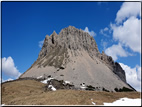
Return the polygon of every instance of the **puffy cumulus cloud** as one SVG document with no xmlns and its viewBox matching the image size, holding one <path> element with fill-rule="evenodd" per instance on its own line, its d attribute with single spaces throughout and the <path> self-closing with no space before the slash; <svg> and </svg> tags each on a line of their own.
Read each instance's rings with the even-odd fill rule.
<svg viewBox="0 0 142 107">
<path fill-rule="evenodd" d="M 124 2 L 121 7 L 119 11 L 117 12 L 116 19 L 115 18 L 116 23 L 110 25 L 112 30 L 113 30 L 113 39 L 118 41 L 126 47 L 129 47 L 132 51 L 141 53 L 141 18 L 137 18 L 142 16 L 141 15 L 140 13 L 141 11 L 141 3 L 139 2 Z"/>
<path fill-rule="evenodd" d="M 39 42 L 39 47 L 42 48 L 44 41 L 44 40 L 40 41 Z"/>
<path fill-rule="evenodd" d="M 119 63 L 124 70 L 126 75 L 126 79 L 127 83 L 128 83 L 138 91 L 142 90 L 141 89 L 141 67 L 137 65 L 133 68 L 129 67 L 129 66 L 122 63 Z"/>
<path fill-rule="evenodd" d="M 131 16 L 133 17 L 131 17 L 122 24 L 124 25 L 120 25 L 118 26 L 114 24 L 111 25 L 111 27 L 113 30 L 113 36 L 114 40 L 118 40 L 119 42 L 125 45 L 125 47 L 129 47 L 132 51 L 137 52 L 139 52 L 140 54 L 141 50 L 141 27 L 140 23 L 141 25 L 141 20 L 138 19 L 138 18 Z"/>
<path fill-rule="evenodd" d="M 134 52 L 142 53 L 141 52 L 141 18 L 136 17 L 138 16 L 141 17 L 140 12 L 141 11 L 140 4 L 139 2 L 124 2 L 121 7 L 119 11 L 117 12 L 116 19 L 115 18 L 116 23 L 112 24 L 111 22 L 109 26 L 109 30 L 107 29 L 103 29 L 103 33 L 105 31 L 112 31 L 113 41 L 118 42 L 119 45 L 113 45 L 105 49 L 106 54 L 110 55 L 115 59 L 113 60 L 117 60 L 118 56 L 123 57 L 127 57 L 125 56 L 131 55 L 127 52 L 122 47 L 123 44 L 123 47 L 128 48 Z M 121 47 L 120 45 L 121 43 Z"/>
<path fill-rule="evenodd" d="M 3 59 L 2 57 L 2 74 L 3 72 L 6 76 L 14 78 L 18 78 L 21 74 L 17 68 L 17 66 L 16 68 L 13 60 L 12 57 L 9 56 L 8 58 L 4 57 Z"/>
<path fill-rule="evenodd" d="M 96 36 L 96 33 L 93 31 L 89 31 L 88 27 L 85 27 L 84 32 L 86 32 L 90 34 L 88 35 L 95 36 Z"/>
<path fill-rule="evenodd" d="M 121 45 L 122 44 L 117 44 L 119 45 L 112 45 L 112 46 L 107 48 L 105 51 L 106 54 L 112 57 L 115 62 L 118 58 L 119 57 L 126 57 L 130 54 L 129 53 L 125 51 Z"/>
<path fill-rule="evenodd" d="M 117 12 L 116 19 L 115 20 L 117 24 L 120 23 L 122 23 L 123 19 L 124 21 L 125 19 L 130 17 L 133 16 L 138 17 L 136 16 L 141 16 L 140 12 L 141 14 L 141 2 L 124 2 L 121 7 L 119 11 Z"/>
</svg>

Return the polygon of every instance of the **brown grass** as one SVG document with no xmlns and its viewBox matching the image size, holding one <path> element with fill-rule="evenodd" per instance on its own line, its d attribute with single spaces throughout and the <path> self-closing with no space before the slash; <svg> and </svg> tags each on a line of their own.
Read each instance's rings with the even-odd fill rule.
<svg viewBox="0 0 142 107">
<path fill-rule="evenodd" d="M 19 80 L 21 81 L 16 81 L 4 83 L 2 85 L 2 104 L 9 105 L 92 105 L 92 101 L 96 103 L 98 105 L 103 105 L 103 102 L 112 102 L 119 99 L 120 98 L 126 97 L 131 98 L 140 98 L 140 93 L 138 92 L 100 92 L 90 91 L 72 90 L 66 90 L 48 91 L 44 92 L 44 88 L 43 88 L 45 85 L 37 81 L 33 80 Z M 92 99 L 94 100 L 91 100 Z"/>
</svg>

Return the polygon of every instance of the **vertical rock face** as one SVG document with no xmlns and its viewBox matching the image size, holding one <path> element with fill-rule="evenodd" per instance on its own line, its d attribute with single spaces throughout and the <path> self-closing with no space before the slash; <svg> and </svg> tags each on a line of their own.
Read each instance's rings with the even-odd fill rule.
<svg viewBox="0 0 142 107">
<path fill-rule="evenodd" d="M 84 50 L 88 52 L 88 54 L 92 56 L 92 55 L 96 55 L 96 57 L 99 53 L 96 42 L 95 41 L 89 34 L 85 32 L 80 29 L 81 30 L 74 28 L 76 27 L 69 26 L 68 28 L 62 29 L 60 33 L 59 34 L 58 36 L 55 31 L 50 35 L 52 36 L 49 36 L 47 35 L 44 41 L 44 42 L 41 52 L 39 53 L 39 57 L 37 58 L 41 58 L 43 57 L 47 54 L 55 47 L 65 48 L 68 49 L 72 50 L 73 53 L 77 53 L 74 51 L 79 51 Z"/>
<path fill-rule="evenodd" d="M 99 58 L 100 58 L 102 62 L 106 64 L 117 76 L 124 82 L 126 82 L 126 79 L 125 72 L 122 68 L 119 63 L 113 61 L 112 57 L 111 56 L 107 56 L 103 51 L 102 53 Z"/>
<path fill-rule="evenodd" d="M 114 91 L 115 88 L 119 88 L 126 87 L 131 89 L 132 88 L 128 86 L 126 82 L 125 72 L 117 62 L 114 62 L 111 56 L 107 56 L 104 52 L 100 53 L 98 49 L 97 45 L 93 37 L 92 37 L 86 32 L 80 29 L 80 30 L 72 26 L 69 26 L 69 27 L 62 29 L 60 33 L 58 34 L 54 31 L 50 36 L 46 35 L 42 48 L 39 54 L 37 59 L 29 69 L 24 73 L 20 76 L 20 78 L 29 77 L 35 77 L 35 78 L 41 75 L 47 74 L 48 75 L 52 75 L 54 78 L 62 80 L 69 80 L 74 83 L 75 87 L 79 87 L 80 84 L 85 83 L 89 85 L 100 87 L 104 90 L 104 88 L 110 91 Z"/>
</svg>

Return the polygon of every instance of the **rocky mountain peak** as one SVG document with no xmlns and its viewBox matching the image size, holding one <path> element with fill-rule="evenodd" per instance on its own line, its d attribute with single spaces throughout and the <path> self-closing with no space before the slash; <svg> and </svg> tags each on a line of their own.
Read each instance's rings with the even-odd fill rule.
<svg viewBox="0 0 142 107">
<path fill-rule="evenodd" d="M 30 76 L 37 77 L 40 75 L 51 75 L 56 77 L 56 79 L 65 80 L 69 80 L 73 82 L 77 87 L 84 82 L 89 85 L 89 84 L 94 85 L 98 87 L 100 86 L 103 88 L 104 87 L 109 90 L 113 90 L 113 92 L 116 87 L 122 88 L 122 86 L 124 86 L 128 88 L 131 88 L 127 85 L 126 80 L 125 73 L 121 66 L 116 62 L 114 62 L 111 56 L 107 56 L 104 52 L 103 50 L 101 54 L 98 49 L 97 44 L 94 38 L 87 33 L 80 29 L 78 29 L 72 26 L 68 26 L 68 27 L 61 30 L 59 34 L 58 34 L 54 31 L 50 36 L 46 35 L 42 48 L 39 54 L 37 59 L 34 63 L 21 77 L 25 77 Z M 100 90 L 102 89 L 98 89 L 96 90 Z"/>
<path fill-rule="evenodd" d="M 99 54 L 98 48 L 96 43 L 93 37 L 92 37 L 87 33 L 80 29 L 80 30 L 72 26 L 69 26 L 69 27 L 62 29 L 60 33 L 59 32 L 59 36 L 55 31 L 49 36 L 47 35 L 43 44 L 43 47 L 40 53 L 39 52 L 39 57 L 43 57 L 45 54 L 49 52 L 51 48 L 59 46 L 62 48 L 66 48 L 67 49 L 72 50 L 72 51 L 74 54 L 76 50 L 84 50 L 88 52 L 90 56 Z"/>
<path fill-rule="evenodd" d="M 71 53 L 71 56 L 78 56 L 82 55 L 82 52 L 85 51 L 87 52 L 90 57 L 94 60 L 98 59 L 103 63 L 107 65 L 109 69 L 110 69 L 116 74 L 125 82 L 126 82 L 125 73 L 119 64 L 115 63 L 112 58 L 111 56 L 107 56 L 104 52 L 103 50 L 102 53 L 99 52 L 95 39 L 86 32 L 80 29 L 80 30 L 76 28 L 73 26 L 69 26 L 66 28 L 62 29 L 59 35 L 54 31 L 50 36 L 48 35 L 46 36 L 44 41 L 43 46 L 39 54 L 38 59 L 39 60 L 48 56 L 51 54 L 56 56 L 57 57 L 58 57 L 58 53 L 63 57 L 61 63 L 56 65 L 49 64 L 56 67 L 62 66 L 64 65 L 63 63 L 65 59 L 69 59 L 71 60 L 68 54 L 69 53 Z M 56 60 L 58 63 L 58 59 L 56 57 L 55 60 L 52 62 L 53 64 Z M 65 57 L 68 56 L 68 58 Z M 67 65 L 67 62 L 66 63 Z"/>
<path fill-rule="evenodd" d="M 53 35 L 57 35 L 56 31 L 54 30 L 52 34 Z"/>
</svg>

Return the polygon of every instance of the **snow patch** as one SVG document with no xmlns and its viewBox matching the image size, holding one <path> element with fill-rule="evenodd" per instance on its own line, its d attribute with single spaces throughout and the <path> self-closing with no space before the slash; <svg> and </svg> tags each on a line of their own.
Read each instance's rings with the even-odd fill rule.
<svg viewBox="0 0 142 107">
<path fill-rule="evenodd" d="M 141 106 L 141 99 L 140 98 L 134 99 L 124 98 L 120 98 L 122 99 L 117 100 L 112 103 L 104 103 L 104 106 Z"/>
<path fill-rule="evenodd" d="M 4 104 L 0 105 L 2 106 L 6 105 Z"/>
<path fill-rule="evenodd" d="M 52 91 L 56 91 L 56 87 L 55 89 L 52 85 L 49 85 L 48 88 L 51 88 Z"/>
<path fill-rule="evenodd" d="M 41 83 L 47 84 L 47 81 L 49 80 L 45 80 L 41 81 Z"/>
<path fill-rule="evenodd" d="M 72 82 L 68 81 L 65 81 L 66 84 L 70 84 Z"/>
<path fill-rule="evenodd" d="M 96 103 L 92 102 L 93 105 L 96 105 Z"/>
<path fill-rule="evenodd" d="M 55 78 L 48 78 L 47 80 L 49 81 Z"/>
<path fill-rule="evenodd" d="M 95 105 L 96 105 L 96 103 L 92 101 L 94 100 L 91 98 L 92 104 Z"/>
<path fill-rule="evenodd" d="M 63 83 L 64 85 L 71 84 L 69 85 L 74 84 L 72 82 L 68 81 L 64 81 Z"/>
<path fill-rule="evenodd" d="M 85 87 L 85 84 L 82 84 L 83 87 Z"/>
<path fill-rule="evenodd" d="M 87 88 L 85 84 L 86 83 L 82 83 L 80 87 L 80 88 L 85 89 Z"/>
<path fill-rule="evenodd" d="M 47 82 L 55 78 L 49 78 L 47 79 L 39 82 L 46 84 L 47 84 Z"/>
<path fill-rule="evenodd" d="M 80 88 L 84 89 L 88 88 L 85 86 L 80 86 Z"/>
<path fill-rule="evenodd" d="M 39 77 L 36 78 L 38 79 L 43 78 L 41 77 L 43 76 L 39 76 Z"/>
</svg>

